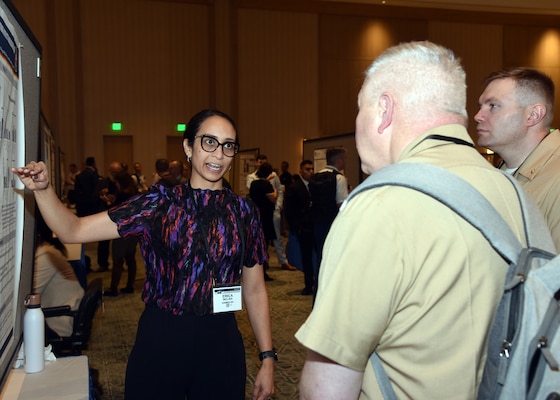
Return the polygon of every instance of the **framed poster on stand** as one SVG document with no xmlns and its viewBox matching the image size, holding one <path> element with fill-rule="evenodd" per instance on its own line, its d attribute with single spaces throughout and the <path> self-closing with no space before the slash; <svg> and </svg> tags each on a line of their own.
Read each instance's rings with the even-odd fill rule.
<svg viewBox="0 0 560 400">
<path fill-rule="evenodd" d="M 246 186 L 246 177 L 255 171 L 256 159 L 260 152 L 260 148 L 254 148 L 241 151 L 239 151 L 234 160 L 234 181 L 230 183 L 234 191 L 241 196 L 247 196 L 249 191 Z"/>
</svg>

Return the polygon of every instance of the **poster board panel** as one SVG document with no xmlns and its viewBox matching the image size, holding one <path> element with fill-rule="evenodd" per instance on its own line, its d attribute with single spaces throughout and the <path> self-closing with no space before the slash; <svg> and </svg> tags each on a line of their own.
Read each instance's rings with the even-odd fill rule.
<svg viewBox="0 0 560 400">
<path fill-rule="evenodd" d="M 0 261 L 0 386 L 3 385 L 19 348 L 22 338 L 24 298 L 32 290 L 35 235 L 35 202 L 32 194 L 24 190 L 21 184 L 10 171 L 11 167 L 25 165 L 26 161 L 39 159 L 40 77 L 41 47 L 13 5 L 8 0 L 0 0 L 0 78 L 1 82 L 0 97 L 2 116 L 2 128 L 0 136 L 0 163 L 3 180 L 1 203 L 2 207 L 0 253 L 2 257 Z"/>
<path fill-rule="evenodd" d="M 246 177 L 255 171 L 256 159 L 260 152 L 260 148 L 255 148 L 239 151 L 234 160 L 234 177 L 233 182 L 230 182 L 234 192 L 242 196 L 248 195 L 249 191 L 246 186 Z"/>
</svg>

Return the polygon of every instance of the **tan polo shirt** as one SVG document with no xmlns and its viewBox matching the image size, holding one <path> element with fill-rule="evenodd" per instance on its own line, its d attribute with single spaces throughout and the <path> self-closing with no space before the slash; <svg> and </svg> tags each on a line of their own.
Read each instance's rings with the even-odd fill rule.
<svg viewBox="0 0 560 400">
<path fill-rule="evenodd" d="M 445 206 L 425 195 L 407 188 L 388 186 L 360 193 L 339 213 L 327 238 L 320 272 L 318 296 L 311 315 L 296 334 L 296 338 L 305 346 L 349 368 L 365 372 L 360 399 L 377 399 L 381 397 L 369 358 L 373 351 L 377 350 L 399 399 L 475 399 L 486 357 L 487 333 L 501 294 L 507 266 L 478 231 Z M 522 230 L 519 206 L 512 185 L 472 147 L 426 138 L 433 134 L 456 138 L 473 143 L 466 131 L 461 125 L 446 125 L 430 131 L 418 139 L 405 150 L 399 162 L 422 162 L 435 164 L 450 169 L 474 185 L 492 202 L 520 237 Z"/>
<path fill-rule="evenodd" d="M 513 175 L 521 184 L 535 202 L 543 214 L 551 233 L 556 248 L 560 250 L 560 130 L 555 130 L 545 137 L 541 142 L 526 159 Z"/>
</svg>

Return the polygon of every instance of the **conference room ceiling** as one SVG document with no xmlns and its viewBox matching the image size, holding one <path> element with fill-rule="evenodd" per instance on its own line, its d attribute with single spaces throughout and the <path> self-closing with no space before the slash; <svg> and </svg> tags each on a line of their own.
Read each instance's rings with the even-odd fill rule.
<svg viewBox="0 0 560 400">
<path fill-rule="evenodd" d="M 560 0 L 428 0 L 331 0 L 332 1 L 385 5 L 447 9 L 476 11 L 497 12 L 535 14 L 553 14 L 560 15 Z"/>
</svg>

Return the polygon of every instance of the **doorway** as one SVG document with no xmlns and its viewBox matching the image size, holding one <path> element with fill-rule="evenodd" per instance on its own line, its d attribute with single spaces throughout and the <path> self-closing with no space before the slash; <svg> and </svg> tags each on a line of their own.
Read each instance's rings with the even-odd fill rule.
<svg viewBox="0 0 560 400">
<path fill-rule="evenodd" d="M 109 167 L 110 163 L 114 161 L 119 161 L 127 164 L 129 168 L 128 172 L 132 174 L 133 156 L 133 140 L 132 136 L 121 136 L 123 135 L 115 136 L 105 135 L 103 138 L 104 160 L 103 171 L 101 171 L 104 177 L 108 175 Z"/>
<path fill-rule="evenodd" d="M 183 136 L 167 136 L 167 147 L 166 151 L 167 155 L 167 159 L 170 161 L 178 160 L 184 163 L 186 162 L 186 157 L 183 148 Z"/>
</svg>

